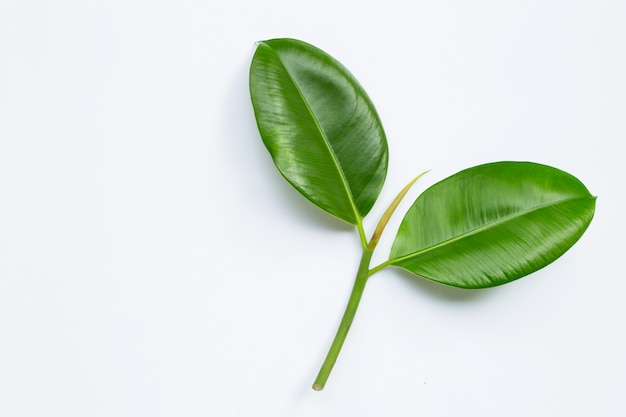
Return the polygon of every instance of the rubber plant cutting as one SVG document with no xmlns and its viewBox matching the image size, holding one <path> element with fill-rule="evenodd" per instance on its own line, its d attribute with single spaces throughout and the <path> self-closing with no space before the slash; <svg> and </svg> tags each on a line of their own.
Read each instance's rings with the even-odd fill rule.
<svg viewBox="0 0 626 417">
<path fill-rule="evenodd" d="M 370 260 L 388 221 L 403 197 L 422 174 L 408 183 L 391 203 L 368 239 L 362 222 L 375 203 L 382 189 L 388 166 L 388 144 L 380 119 L 371 100 L 353 75 L 338 61 L 323 51 L 305 42 L 293 39 L 273 39 L 258 43 L 250 68 L 250 94 L 260 135 L 279 172 L 304 197 L 326 212 L 356 227 L 362 248 L 362 254 L 351 295 L 335 337 L 313 385 L 316 391 L 324 388 L 352 323 L 364 289 L 371 276 L 388 267 L 400 267 L 422 278 L 457 287 L 474 289 L 498 286 L 525 276 L 546 266 L 564 254 L 582 235 L 592 220 L 595 208 L 595 198 L 577 178 L 556 168 L 531 162 L 495 162 L 468 168 L 433 185 L 416 198 L 401 221 L 387 260 L 371 267 Z"/>
</svg>

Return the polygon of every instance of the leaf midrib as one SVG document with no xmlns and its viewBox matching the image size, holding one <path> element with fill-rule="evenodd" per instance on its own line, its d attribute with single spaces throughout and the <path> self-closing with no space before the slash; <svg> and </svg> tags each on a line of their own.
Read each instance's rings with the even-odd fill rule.
<svg viewBox="0 0 626 417">
<path fill-rule="evenodd" d="M 357 208 L 350 188 L 346 177 L 342 167 L 338 160 L 336 155 L 326 135 L 304 95 L 285 64 L 278 54 L 271 46 L 264 42 L 264 43 L 273 53 L 284 70 L 295 89 L 298 93 L 316 126 L 318 131 L 320 134 L 326 147 L 330 154 L 333 162 L 338 169 L 343 186 L 346 192 L 351 206 L 354 213 L 356 222 L 359 223 L 363 220 Z"/>
<path fill-rule="evenodd" d="M 506 216 L 499 220 L 482 226 L 460 235 L 423 249 L 397 258 L 389 259 L 385 264 L 390 265 L 394 265 L 409 259 L 418 257 L 424 254 L 460 240 L 467 238 L 517 218 L 523 217 L 533 212 L 560 205 L 565 203 L 592 198 L 591 196 L 571 198 L 542 205 Z"/>
</svg>

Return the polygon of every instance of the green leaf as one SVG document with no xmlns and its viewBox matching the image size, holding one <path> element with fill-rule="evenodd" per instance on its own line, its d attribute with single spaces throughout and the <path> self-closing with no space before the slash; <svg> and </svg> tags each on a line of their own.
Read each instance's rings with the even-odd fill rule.
<svg viewBox="0 0 626 417">
<path fill-rule="evenodd" d="M 388 152 L 386 138 L 374 106 L 362 87 L 343 65 L 321 50 L 304 42 L 291 39 L 275 39 L 259 43 L 251 64 L 250 75 L 250 91 L 256 119 L 261 136 L 279 171 L 302 195 L 327 212 L 353 225 L 358 225 L 374 204 L 381 190 L 387 172 Z"/>
<path fill-rule="evenodd" d="M 388 265 L 396 265 L 422 277 L 448 285 L 467 288 L 484 288 L 503 284 L 532 273 L 554 261 L 569 249 L 581 236 L 591 222 L 595 208 L 595 199 L 579 180 L 567 173 L 548 166 L 523 162 L 500 162 L 474 167 L 460 172 L 434 185 L 417 198 L 403 219 L 393 245 Z"/>
</svg>

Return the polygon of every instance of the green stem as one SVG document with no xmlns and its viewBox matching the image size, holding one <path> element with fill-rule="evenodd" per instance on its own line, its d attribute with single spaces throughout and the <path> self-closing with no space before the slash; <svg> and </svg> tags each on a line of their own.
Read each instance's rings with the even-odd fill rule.
<svg viewBox="0 0 626 417">
<path fill-rule="evenodd" d="M 390 259 L 378 265 L 370 270 L 370 275 L 372 275 L 381 270 L 393 264 L 392 260 Z"/>
<path fill-rule="evenodd" d="M 373 253 L 373 249 L 364 248 L 352 292 L 338 330 L 324 362 L 312 387 L 314 390 L 319 391 L 323 389 L 329 377 L 353 321 L 368 278 L 370 276 L 369 265 Z"/>
<path fill-rule="evenodd" d="M 363 226 L 362 219 L 359 219 L 357 224 L 356 225 L 361 243 L 362 247 L 365 248 L 368 246 L 367 237 L 366 239 L 365 231 Z"/>
<path fill-rule="evenodd" d="M 375 248 L 391 216 L 413 184 L 423 175 L 428 171 L 420 174 L 404 187 L 390 205 L 381 218 L 368 244 L 362 222 L 360 217 L 356 225 L 362 245 L 363 251 L 352 292 L 338 330 L 324 362 L 312 387 L 314 390 L 319 391 L 323 389 L 335 364 L 343 344 L 346 338 L 354 318 L 367 281 L 370 276 L 392 263 L 387 261 L 370 270 L 369 265 Z"/>
</svg>

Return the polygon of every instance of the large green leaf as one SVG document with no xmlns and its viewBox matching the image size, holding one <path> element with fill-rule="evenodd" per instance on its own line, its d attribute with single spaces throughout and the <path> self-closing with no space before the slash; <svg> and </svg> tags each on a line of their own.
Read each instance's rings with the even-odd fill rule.
<svg viewBox="0 0 626 417">
<path fill-rule="evenodd" d="M 312 45 L 294 39 L 275 39 L 259 43 L 252 62 L 250 72 L 250 91 L 256 119 L 261 136 L 279 171 L 302 195 L 324 210 L 349 223 L 357 225 L 373 206 L 380 192 L 386 175 L 388 156 L 386 138 L 380 121 L 372 102 L 358 82 L 338 61 Z"/>
<path fill-rule="evenodd" d="M 454 286 L 469 288 L 491 287 L 509 282 L 546 266 L 564 253 L 580 238 L 592 219 L 595 208 L 595 199 L 580 181 L 565 172 L 543 165 L 521 162 L 500 162 L 474 167 L 460 172 L 430 187 L 412 205 L 402 222 L 392 248 L 389 264 L 399 266 L 427 279 Z"/>
</svg>

